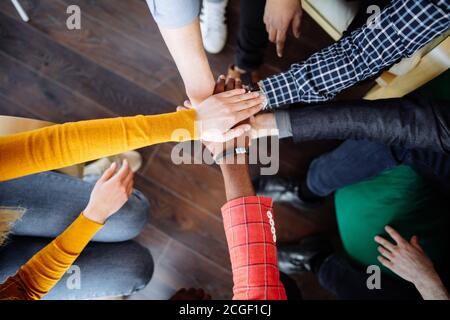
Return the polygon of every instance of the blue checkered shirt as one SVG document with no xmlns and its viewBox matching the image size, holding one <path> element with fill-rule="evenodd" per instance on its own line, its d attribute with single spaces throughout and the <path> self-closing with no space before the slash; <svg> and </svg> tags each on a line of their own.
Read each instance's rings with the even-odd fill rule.
<svg viewBox="0 0 450 320">
<path fill-rule="evenodd" d="M 297 102 L 309 103 L 325 101 L 333 98 L 336 94 L 358 82 L 374 75 L 384 68 L 393 65 L 402 58 L 410 56 L 430 41 L 450 28 L 450 0 L 393 0 L 380 14 L 375 21 L 375 25 L 365 25 L 334 44 L 316 53 L 304 62 L 293 64 L 288 71 L 268 78 L 260 82 L 260 86 L 267 96 L 268 108 L 272 108 Z"/>
</svg>

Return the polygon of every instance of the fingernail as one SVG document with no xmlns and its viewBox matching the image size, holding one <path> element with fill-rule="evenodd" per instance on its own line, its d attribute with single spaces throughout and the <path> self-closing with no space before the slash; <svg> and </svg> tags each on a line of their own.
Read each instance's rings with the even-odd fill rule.
<svg viewBox="0 0 450 320">
<path fill-rule="evenodd" d="M 220 74 L 219 79 L 226 79 L 225 75 L 221 75 Z"/>
</svg>

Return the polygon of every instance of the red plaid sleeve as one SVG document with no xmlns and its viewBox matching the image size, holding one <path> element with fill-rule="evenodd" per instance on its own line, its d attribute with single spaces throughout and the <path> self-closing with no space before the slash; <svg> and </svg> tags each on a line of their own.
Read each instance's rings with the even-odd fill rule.
<svg viewBox="0 0 450 320">
<path fill-rule="evenodd" d="M 222 208 L 222 212 L 232 268 L 234 285 L 233 291 L 235 300 L 286 300 L 285 289 L 280 281 L 276 245 L 276 237 L 272 204 L 272 199 L 258 196 L 251 196 L 236 199 L 228 202 Z"/>
</svg>

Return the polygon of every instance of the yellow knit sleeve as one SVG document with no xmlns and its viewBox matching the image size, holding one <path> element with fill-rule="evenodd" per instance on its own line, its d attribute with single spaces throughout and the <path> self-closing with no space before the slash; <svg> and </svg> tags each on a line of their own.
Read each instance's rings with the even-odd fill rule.
<svg viewBox="0 0 450 320">
<path fill-rule="evenodd" d="M 35 173 L 57 169 L 88 161 L 163 142 L 193 140 L 198 138 L 195 127 L 195 109 L 158 115 L 127 117 L 84 121 L 62 124 L 22 133 L 0 137 L 0 181 L 11 179 Z"/>
<path fill-rule="evenodd" d="M 48 245 L 34 256 L 24 265 L 19 270 L 16 275 L 7 279 L 4 283 L 0 285 L 0 299 L 19 300 L 36 300 L 42 298 L 61 278 L 77 258 L 95 234 L 101 229 L 102 225 L 87 219 L 82 213 L 66 230 Z"/>
</svg>

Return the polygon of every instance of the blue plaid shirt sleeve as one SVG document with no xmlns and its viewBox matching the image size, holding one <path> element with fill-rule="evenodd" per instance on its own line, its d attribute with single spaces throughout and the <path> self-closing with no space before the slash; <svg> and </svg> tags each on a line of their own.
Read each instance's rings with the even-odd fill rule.
<svg viewBox="0 0 450 320">
<path fill-rule="evenodd" d="M 427 43 L 450 28 L 450 0 L 393 0 L 381 13 L 375 25 L 365 25 L 334 44 L 316 53 L 302 63 L 293 64 L 288 71 L 268 78 L 260 82 L 261 89 L 265 92 L 268 102 L 267 109 L 298 102 L 309 103 L 325 101 L 333 98 L 336 94 L 358 82 L 374 75 L 384 68 L 392 65 L 402 58 L 410 56 Z"/>
</svg>

